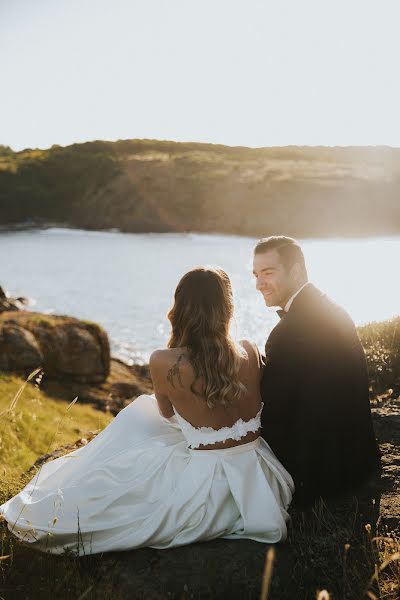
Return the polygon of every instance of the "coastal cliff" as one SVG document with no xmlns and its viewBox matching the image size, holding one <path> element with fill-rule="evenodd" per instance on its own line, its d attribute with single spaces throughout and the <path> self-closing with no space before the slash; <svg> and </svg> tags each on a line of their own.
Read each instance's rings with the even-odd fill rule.
<svg viewBox="0 0 400 600">
<path fill-rule="evenodd" d="M 260 236 L 281 233 L 298 237 L 390 235 L 400 233 L 400 149 L 385 147 L 284 147 L 256 149 L 197 143 L 182 143 L 152 140 L 121 140 L 116 142 L 96 141 L 64 147 L 54 146 L 47 150 L 27 149 L 17 152 L 0 145 L 0 228 L 35 227 L 48 224 L 89 229 L 118 229 L 125 232 L 171 232 L 198 231 Z"/>
</svg>

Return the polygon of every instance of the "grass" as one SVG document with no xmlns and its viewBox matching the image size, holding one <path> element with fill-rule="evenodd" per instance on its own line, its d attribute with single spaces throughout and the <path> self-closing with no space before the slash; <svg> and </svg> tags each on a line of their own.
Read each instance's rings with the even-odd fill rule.
<svg viewBox="0 0 400 600">
<path fill-rule="evenodd" d="M 78 325 L 84 324 L 86 327 L 94 333 L 105 333 L 104 329 L 98 324 L 89 320 L 77 320 L 76 318 L 65 315 L 47 315 L 42 313 L 26 312 L 15 312 L 10 318 L 10 314 L 1 313 L 0 312 L 0 320 L 5 319 L 7 320 L 14 319 L 24 324 L 26 328 L 37 326 L 43 328 L 58 328 L 63 326 L 66 322 L 70 323 L 72 322 Z M 1 316 L 3 314 L 4 314 L 4 317 Z"/>
<path fill-rule="evenodd" d="M 102 429 L 112 420 L 111 416 L 86 405 L 81 406 L 73 398 L 69 405 L 46 395 L 39 390 L 41 372 L 35 372 L 31 385 L 12 375 L 0 372 L 0 471 L 1 475 L 0 494 L 0 504 L 16 493 L 33 477 L 24 472 L 35 462 L 38 457 L 85 436 L 86 432 Z M 56 593 L 61 598 L 96 598 L 93 591 L 99 578 L 100 573 L 109 563 L 100 556 L 88 565 L 73 557 L 57 557 L 34 551 L 24 546 L 11 536 L 3 522 L 0 531 L 0 598 L 53 598 Z M 107 582 L 102 597 L 118 598 L 118 594 L 114 591 L 107 597 Z"/>
<path fill-rule="evenodd" d="M 290 548 L 292 570 L 291 576 L 296 583 L 297 598 L 311 598 L 313 592 L 325 590 L 328 598 L 339 600 L 360 600 L 364 598 L 392 600 L 398 600 L 400 593 L 400 539 L 396 533 L 389 532 L 385 535 L 374 535 L 373 526 L 368 522 L 356 497 L 354 496 L 337 501 L 330 506 L 321 502 L 309 513 L 294 513 L 288 540 Z M 276 588 L 276 598 L 280 599 L 279 590 Z"/>
<path fill-rule="evenodd" d="M 3 481 L 9 481 L 14 482 L 36 461 L 37 457 L 50 452 L 63 445 L 71 443 L 84 436 L 87 431 L 102 429 L 111 421 L 112 417 L 89 406 L 76 403 L 68 412 L 66 404 L 48 396 L 39 390 L 37 381 L 33 379 L 34 385 L 28 385 L 23 388 L 23 393 L 14 401 L 24 382 L 19 378 L 6 373 L 0 372 L 0 471 Z M 3 482 L 0 488 L 0 497 L 4 495 Z M 36 373 L 35 379 L 40 379 L 40 373 Z"/>
<path fill-rule="evenodd" d="M 330 505 L 321 503 L 307 513 L 293 511 L 288 542 L 273 549 L 254 543 L 254 551 L 243 572 L 258 591 L 242 597 L 259 597 L 260 591 L 262 600 L 311 599 L 328 600 L 398 600 L 400 596 L 400 540 L 397 532 L 381 530 L 378 535 L 374 529 L 374 499 L 363 505 L 355 496 L 345 498 Z M 70 405 L 45 395 L 39 388 L 41 373 L 34 373 L 29 384 L 9 374 L 0 372 L 0 503 L 18 492 L 32 476 L 23 475 L 39 456 L 85 436 L 85 432 L 104 428 L 111 421 L 111 417 L 87 405 L 81 406 L 72 397 Z M 4 523 L 0 524 L 0 598 L 11 600 L 15 598 L 49 600 L 56 596 L 61 600 L 72 598 L 90 600 L 127 598 L 120 591 L 115 575 L 121 558 L 114 554 L 95 555 L 86 557 L 58 556 L 35 551 L 24 546 L 10 535 Z M 372 402 L 378 403 L 398 393 L 400 381 L 400 317 L 381 323 L 372 323 L 358 329 L 366 350 L 370 373 Z M 217 567 L 203 574 L 210 583 L 209 598 L 216 598 L 211 591 L 221 584 L 221 574 Z M 189 586 L 188 591 L 168 597 L 200 598 Z M 239 542 L 231 542 L 237 545 L 238 564 L 245 562 Z M 153 550 L 151 556 L 152 564 L 157 565 L 160 551 Z M 139 587 L 134 597 L 147 598 Z M 157 581 L 156 569 L 151 577 Z M 229 588 L 230 581 L 222 581 Z M 219 540 L 210 544 L 226 543 Z M 187 578 L 190 585 L 190 572 Z M 208 544 L 202 552 L 206 553 Z"/>
<path fill-rule="evenodd" d="M 373 322 L 357 329 L 366 352 L 369 371 L 372 399 L 386 393 L 391 389 L 391 395 L 400 395 L 400 316 L 381 322 Z"/>
</svg>

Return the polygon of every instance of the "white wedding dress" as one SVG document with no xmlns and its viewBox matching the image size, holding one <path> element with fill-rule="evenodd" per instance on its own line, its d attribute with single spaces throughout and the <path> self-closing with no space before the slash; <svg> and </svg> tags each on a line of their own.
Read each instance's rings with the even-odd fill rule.
<svg viewBox="0 0 400 600">
<path fill-rule="evenodd" d="M 166 419 L 160 416 L 155 396 L 142 395 L 120 412 L 107 427 L 85 446 L 43 465 L 21 492 L 0 506 L 0 511 L 14 535 L 34 548 L 58 554 L 68 550 L 77 555 L 126 550 L 140 547 L 167 548 L 220 537 L 232 539 L 247 538 L 266 543 L 281 542 L 286 536 L 287 511 L 294 489 L 293 480 L 261 437 L 254 441 L 226 449 L 198 450 L 199 443 L 207 444 L 229 438 L 238 439 L 260 427 L 260 412 L 249 421 L 238 420 L 232 427 L 215 430 L 211 428 L 194 428 L 175 411 L 176 418 Z"/>
</svg>

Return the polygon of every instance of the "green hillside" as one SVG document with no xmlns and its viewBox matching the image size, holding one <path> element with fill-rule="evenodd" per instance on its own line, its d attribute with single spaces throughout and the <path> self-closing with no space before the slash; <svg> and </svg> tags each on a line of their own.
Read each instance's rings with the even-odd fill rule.
<svg viewBox="0 0 400 600">
<path fill-rule="evenodd" d="M 35 225 L 50 223 L 90 229 L 117 228 L 125 232 L 188 231 L 233 233 L 258 236 L 279 233 L 300 237 L 398 234 L 400 229 L 400 149 L 385 147 L 288 147 L 255 149 L 207 144 L 146 140 L 121 140 L 116 142 L 95 141 L 66 147 L 57 146 L 44 150 L 28 149 L 18 152 L 0 145 L 0 226 L 11 227 L 21 223 Z"/>
</svg>

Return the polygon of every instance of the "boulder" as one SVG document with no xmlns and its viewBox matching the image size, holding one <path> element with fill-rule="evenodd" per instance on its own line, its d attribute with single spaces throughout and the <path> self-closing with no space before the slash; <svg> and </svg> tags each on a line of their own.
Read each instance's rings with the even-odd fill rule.
<svg viewBox="0 0 400 600">
<path fill-rule="evenodd" d="M 33 370 L 43 364 L 43 355 L 39 345 L 34 335 L 27 329 L 25 329 L 12 322 L 6 322 L 1 329 L 0 348 L 0 370 L 10 371 L 29 370 Z"/>
<path fill-rule="evenodd" d="M 102 383 L 110 373 L 110 349 L 107 335 L 101 327 L 94 323 L 82 321 L 72 317 L 48 315 L 27 311 L 14 311 L 5 311 L 0 314 L 0 369 L 25 374 L 37 367 L 42 367 L 47 378 L 51 378 L 85 384 Z"/>
<path fill-rule="evenodd" d="M 27 299 L 22 297 L 16 298 L 12 298 L 8 297 L 0 285 L 0 313 L 7 311 L 18 311 L 23 309 L 24 305 L 28 303 Z"/>
</svg>

